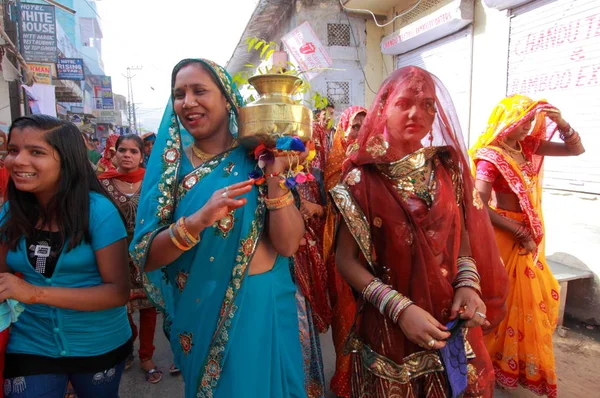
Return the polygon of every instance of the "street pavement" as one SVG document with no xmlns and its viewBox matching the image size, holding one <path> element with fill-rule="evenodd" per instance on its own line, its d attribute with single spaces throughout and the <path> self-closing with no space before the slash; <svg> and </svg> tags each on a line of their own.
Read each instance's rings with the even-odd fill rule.
<svg viewBox="0 0 600 398">
<path fill-rule="evenodd" d="M 180 398 L 184 397 L 183 380 L 181 376 L 173 376 L 169 375 L 168 370 L 172 362 L 173 357 L 167 340 L 162 330 L 162 315 L 158 316 L 154 345 L 155 343 L 156 350 L 154 356 L 154 360 L 159 368 L 164 374 L 162 380 L 155 385 L 145 381 L 144 373 L 140 368 L 139 358 L 137 357 L 138 341 L 136 341 L 135 348 L 136 359 L 132 367 L 124 373 L 120 386 L 120 398 Z M 134 317 L 137 324 L 139 324 L 138 314 L 137 311 Z"/>
</svg>

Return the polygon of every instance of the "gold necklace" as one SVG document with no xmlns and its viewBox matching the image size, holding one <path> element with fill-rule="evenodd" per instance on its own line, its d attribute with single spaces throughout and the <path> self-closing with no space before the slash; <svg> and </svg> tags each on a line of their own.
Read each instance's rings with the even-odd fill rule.
<svg viewBox="0 0 600 398">
<path fill-rule="evenodd" d="M 193 144 L 191 146 L 192 151 L 195 156 L 200 162 L 200 164 L 204 163 L 209 160 L 218 155 L 216 154 L 212 154 L 205 152 L 198 148 Z M 234 138 L 231 143 L 229 147 L 225 150 L 228 150 L 234 147 L 237 143 L 237 139 Z M 192 165 L 195 169 L 197 167 L 192 160 Z"/>
<path fill-rule="evenodd" d="M 500 146 L 511 155 L 512 158 L 515 155 L 522 155 L 522 147 L 521 143 L 517 141 L 518 150 L 511 147 L 503 141 L 499 141 Z"/>
<path fill-rule="evenodd" d="M 198 148 L 194 145 L 192 145 L 192 149 L 193 153 L 199 161 L 200 159 L 201 163 L 203 163 L 215 156 L 215 155 L 208 153 L 205 152 Z"/>
</svg>

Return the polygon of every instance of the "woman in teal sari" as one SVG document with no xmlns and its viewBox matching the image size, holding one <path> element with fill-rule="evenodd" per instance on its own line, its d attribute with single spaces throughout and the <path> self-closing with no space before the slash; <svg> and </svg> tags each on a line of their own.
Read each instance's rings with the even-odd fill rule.
<svg viewBox="0 0 600 398">
<path fill-rule="evenodd" d="M 295 253 L 304 233 L 303 220 L 290 192 L 280 187 L 278 178 L 267 178 L 267 185 L 257 186 L 247 177 L 256 167 L 256 161 L 250 158 L 247 150 L 236 144 L 238 108 L 243 105 L 241 98 L 224 68 L 206 60 L 190 59 L 179 62 L 172 74 L 172 100 L 166 109 L 148 166 L 139 205 L 135 235 L 130 249 L 134 260 L 144 272 L 144 282 L 148 296 L 165 315 L 165 327 L 177 364 L 184 376 L 186 397 L 305 397 L 303 368 L 295 295 L 296 289 L 291 276 L 288 257 Z M 287 159 L 278 157 L 265 173 L 277 175 L 288 167 Z"/>
</svg>

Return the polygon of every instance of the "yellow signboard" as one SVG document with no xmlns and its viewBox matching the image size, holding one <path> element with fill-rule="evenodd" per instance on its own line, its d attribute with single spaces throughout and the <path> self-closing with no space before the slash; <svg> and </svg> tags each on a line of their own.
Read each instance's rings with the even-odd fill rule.
<svg viewBox="0 0 600 398">
<path fill-rule="evenodd" d="M 51 66 L 47 64 L 38 64 L 28 63 L 28 65 L 33 74 L 35 78 L 36 83 L 41 84 L 46 84 L 50 85 L 52 83 L 51 72 Z"/>
</svg>

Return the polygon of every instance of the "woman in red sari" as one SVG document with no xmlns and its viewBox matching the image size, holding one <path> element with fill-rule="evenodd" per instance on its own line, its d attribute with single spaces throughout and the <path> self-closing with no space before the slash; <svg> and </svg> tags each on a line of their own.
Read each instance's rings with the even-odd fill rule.
<svg viewBox="0 0 600 398">
<path fill-rule="evenodd" d="M 143 167 L 144 145 L 142 140 L 138 135 L 130 134 L 118 137 L 114 145 L 117 168 L 105 172 L 98 176 L 102 184 L 118 206 L 126 221 L 129 243 L 133 236 L 142 183 L 146 171 Z M 144 288 L 140 269 L 130 260 L 130 271 L 131 287 L 129 300 L 127 307 L 129 320 L 133 333 L 133 339 L 140 338 L 139 353 L 140 365 L 145 374 L 146 380 L 152 384 L 158 383 L 162 378 L 162 373 L 153 361 L 153 356 L 155 348 L 153 343 L 157 318 L 157 313 L 156 309 L 147 298 Z M 132 316 L 135 311 L 138 311 L 140 320 L 139 333 Z M 127 358 L 126 369 L 132 366 L 134 360 L 133 353 Z"/>
<path fill-rule="evenodd" d="M 344 218 L 337 237 L 336 260 L 340 273 L 360 297 L 358 316 L 346 347 L 353 353 L 352 397 L 421 397 L 492 396 L 494 381 L 493 369 L 483 342 L 482 327 L 489 328 L 499 323 L 505 314 L 506 286 L 507 277 L 494 241 L 492 226 L 471 177 L 458 121 L 449 95 L 439 80 L 424 70 L 412 66 L 398 69 L 383 83 L 344 165 L 342 182 L 330 191 L 334 201 Z M 458 319 L 462 321 L 451 333 L 445 325 Z"/>
<path fill-rule="evenodd" d="M 325 258 L 328 276 L 328 288 L 332 311 L 331 321 L 333 341 L 336 353 L 336 370 L 330 384 L 331 389 L 337 396 L 346 398 L 350 396 L 351 357 L 344 354 L 344 344 L 355 317 L 356 305 L 352 291 L 350 287 L 337 271 L 333 249 L 335 230 L 340 220 L 333 204 L 330 200 L 327 204 L 326 211 L 323 244 L 323 257 Z M 342 164 L 345 159 L 348 146 L 355 142 L 359 131 L 367 112 L 363 106 L 353 106 L 346 109 L 340 117 L 334 136 L 324 174 L 324 185 L 327 192 L 339 183 L 342 171 Z"/>
<path fill-rule="evenodd" d="M 98 175 L 103 173 L 107 171 L 114 171 L 116 168 L 115 164 L 116 160 L 114 157 L 116 153 L 116 149 L 115 145 L 118 139 L 119 139 L 119 135 L 114 134 L 110 134 L 106 140 L 106 142 L 102 158 L 98 161 L 97 165 L 97 171 Z"/>
</svg>

